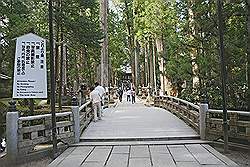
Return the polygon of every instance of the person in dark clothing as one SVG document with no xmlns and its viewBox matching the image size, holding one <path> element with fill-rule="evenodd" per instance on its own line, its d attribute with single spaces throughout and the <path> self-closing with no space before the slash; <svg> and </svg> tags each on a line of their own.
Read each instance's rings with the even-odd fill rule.
<svg viewBox="0 0 250 167">
<path fill-rule="evenodd" d="M 121 101 L 122 103 L 123 90 L 120 88 L 119 87 L 117 94 L 118 93 L 120 103 Z"/>
<path fill-rule="evenodd" d="M 134 87 L 131 91 L 132 103 L 133 105 L 135 102 L 135 91 Z"/>
<path fill-rule="evenodd" d="M 79 101 L 80 99 L 79 104 L 82 105 L 85 103 L 86 103 L 86 96 L 88 91 L 87 86 L 86 84 L 81 84 L 80 89 L 79 88 L 78 92 L 80 96 Z"/>
</svg>

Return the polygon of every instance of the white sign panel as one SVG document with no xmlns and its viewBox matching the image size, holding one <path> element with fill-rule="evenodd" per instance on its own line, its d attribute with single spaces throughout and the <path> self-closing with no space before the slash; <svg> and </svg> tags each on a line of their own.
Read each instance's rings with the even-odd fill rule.
<svg viewBox="0 0 250 167">
<path fill-rule="evenodd" d="M 46 40 L 34 34 L 30 33 L 23 36 L 17 38 L 16 45 L 15 61 L 14 70 L 13 93 L 13 98 L 47 98 L 47 79 L 46 56 Z"/>
</svg>

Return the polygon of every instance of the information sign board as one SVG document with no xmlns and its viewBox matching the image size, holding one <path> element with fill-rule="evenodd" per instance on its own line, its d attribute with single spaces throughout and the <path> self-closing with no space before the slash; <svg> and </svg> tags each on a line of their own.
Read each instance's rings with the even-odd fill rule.
<svg viewBox="0 0 250 167">
<path fill-rule="evenodd" d="M 13 98 L 47 98 L 47 79 L 46 56 L 46 40 L 34 34 L 30 33 L 17 38 L 16 43 L 16 47 L 15 60 L 14 69 L 13 92 Z"/>
</svg>

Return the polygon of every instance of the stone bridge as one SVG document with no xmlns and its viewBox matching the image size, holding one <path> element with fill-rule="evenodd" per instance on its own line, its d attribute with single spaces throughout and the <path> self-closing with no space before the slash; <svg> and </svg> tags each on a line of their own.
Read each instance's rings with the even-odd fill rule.
<svg viewBox="0 0 250 167">
<path fill-rule="evenodd" d="M 117 107 L 105 109 L 104 119 L 95 123 L 91 121 L 93 116 L 90 102 L 87 103 L 80 107 L 76 106 L 71 107 L 70 111 L 57 114 L 57 138 L 63 143 L 69 144 L 69 148 L 48 166 L 81 166 L 100 167 L 104 166 L 113 167 L 124 166 L 128 167 L 167 166 L 190 166 L 194 167 L 199 166 L 236 166 L 238 165 L 212 148 L 209 144 L 211 140 L 222 136 L 222 111 L 209 109 L 206 104 L 195 105 L 189 102 L 170 96 L 154 97 L 154 106 L 146 107 L 138 98 L 136 104 L 131 104 L 127 102 L 118 103 Z M 51 141 L 51 119 L 50 115 L 45 115 L 25 117 L 19 117 L 17 112 L 11 112 L 7 114 L 7 140 L 12 142 L 8 142 L 8 158 L 15 160 L 17 157 L 28 156 L 34 152 L 36 147 L 43 143 L 47 143 Z M 229 111 L 229 132 L 231 138 L 240 140 L 249 144 L 249 136 L 250 128 L 249 113 L 234 111 Z"/>
</svg>

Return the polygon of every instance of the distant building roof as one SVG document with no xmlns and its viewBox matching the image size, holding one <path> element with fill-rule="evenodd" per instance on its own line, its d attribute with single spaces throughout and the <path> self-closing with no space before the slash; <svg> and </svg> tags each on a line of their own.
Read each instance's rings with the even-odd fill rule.
<svg viewBox="0 0 250 167">
<path fill-rule="evenodd" d="M 0 74 L 0 79 L 7 80 L 12 78 L 8 76 L 3 74 Z"/>
<path fill-rule="evenodd" d="M 131 66 L 129 65 L 125 66 L 122 66 L 122 71 L 127 74 L 131 74 L 132 73 Z"/>
</svg>

